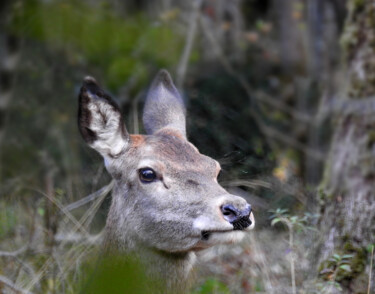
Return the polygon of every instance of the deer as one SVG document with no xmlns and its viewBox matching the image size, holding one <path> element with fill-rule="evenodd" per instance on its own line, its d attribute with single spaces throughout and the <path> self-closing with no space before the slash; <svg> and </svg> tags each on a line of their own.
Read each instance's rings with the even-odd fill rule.
<svg viewBox="0 0 375 294">
<path fill-rule="evenodd" d="M 85 142 L 103 157 L 106 169 L 115 181 L 105 227 L 105 247 L 110 251 L 138 256 L 147 267 L 148 275 L 157 277 L 165 282 L 166 292 L 177 293 L 188 284 L 190 273 L 200 251 L 219 244 L 229 244 L 241 241 L 254 226 L 255 221 L 251 206 L 245 199 L 227 192 L 218 182 L 217 178 L 221 168 L 217 161 L 200 153 L 196 147 L 188 141 L 186 130 L 186 109 L 182 98 L 175 86 L 169 73 L 165 70 L 160 70 L 152 83 L 146 98 L 143 114 L 143 124 L 147 135 L 129 134 L 124 123 L 120 109 L 113 99 L 102 89 L 93 77 L 86 77 L 80 90 L 79 97 L 78 124 L 80 132 Z"/>
</svg>

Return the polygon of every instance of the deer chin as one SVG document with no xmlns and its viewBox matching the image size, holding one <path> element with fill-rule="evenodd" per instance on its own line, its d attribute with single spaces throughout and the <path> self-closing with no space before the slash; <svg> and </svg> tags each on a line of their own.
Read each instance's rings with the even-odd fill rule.
<svg viewBox="0 0 375 294">
<path fill-rule="evenodd" d="M 232 230 L 230 231 L 203 231 L 201 235 L 201 238 L 197 243 L 192 249 L 194 251 L 198 251 L 209 248 L 216 245 L 225 245 L 237 243 L 243 240 L 243 239 L 246 235 L 246 231 L 236 231 Z"/>
</svg>

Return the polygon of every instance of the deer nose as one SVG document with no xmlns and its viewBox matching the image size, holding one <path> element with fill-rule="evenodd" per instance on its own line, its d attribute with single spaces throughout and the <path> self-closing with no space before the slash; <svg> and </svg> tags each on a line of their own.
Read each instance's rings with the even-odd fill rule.
<svg viewBox="0 0 375 294">
<path fill-rule="evenodd" d="M 233 225 L 235 231 L 236 230 L 242 230 L 251 225 L 252 223 L 249 217 L 251 212 L 251 205 L 247 204 L 245 209 L 242 210 L 238 209 L 231 204 L 227 204 L 222 206 L 221 205 L 221 210 L 224 217 L 227 221 Z"/>
</svg>

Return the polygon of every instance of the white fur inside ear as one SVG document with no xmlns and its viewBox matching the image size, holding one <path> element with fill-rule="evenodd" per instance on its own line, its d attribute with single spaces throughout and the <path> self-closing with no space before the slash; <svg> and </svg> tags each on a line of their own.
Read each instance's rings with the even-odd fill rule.
<svg viewBox="0 0 375 294">
<path fill-rule="evenodd" d="M 122 152 L 126 145 L 126 141 L 122 134 L 121 118 L 121 114 L 113 109 L 113 106 L 105 102 L 95 98 L 90 92 L 88 96 L 91 100 L 88 106 L 91 114 L 90 129 L 95 133 L 97 138 L 90 146 L 100 152 L 104 156 L 115 156 Z"/>
</svg>

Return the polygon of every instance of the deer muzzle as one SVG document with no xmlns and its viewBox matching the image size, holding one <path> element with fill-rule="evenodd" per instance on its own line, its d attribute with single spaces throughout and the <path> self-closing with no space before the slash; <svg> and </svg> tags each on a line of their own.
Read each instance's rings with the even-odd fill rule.
<svg viewBox="0 0 375 294">
<path fill-rule="evenodd" d="M 226 204 L 222 206 L 221 207 L 221 211 L 223 215 L 225 220 L 226 220 L 233 225 L 234 230 L 243 230 L 251 225 L 252 223 L 250 216 L 252 210 L 250 204 L 247 204 L 245 208 L 243 209 L 236 208 L 234 205 L 230 204 Z"/>
</svg>

